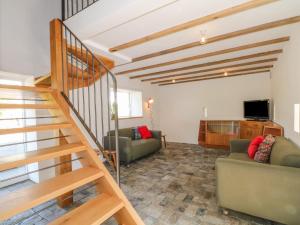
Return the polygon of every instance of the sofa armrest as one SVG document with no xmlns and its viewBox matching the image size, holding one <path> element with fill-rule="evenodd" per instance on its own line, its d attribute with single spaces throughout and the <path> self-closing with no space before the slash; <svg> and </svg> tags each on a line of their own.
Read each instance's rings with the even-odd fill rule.
<svg viewBox="0 0 300 225">
<path fill-rule="evenodd" d="M 127 163 L 127 164 L 131 161 L 132 155 L 131 148 L 132 150 L 132 139 L 128 137 L 119 137 L 119 145 L 120 161 Z M 104 139 L 104 148 L 107 150 L 112 149 L 110 150 L 115 150 L 115 136 L 110 136 L 110 147 L 109 144 L 109 136 L 105 136 Z"/>
<path fill-rule="evenodd" d="M 297 224 L 296 221 L 300 222 L 300 198 L 299 194 L 300 186 L 300 169 L 291 167 L 258 163 L 254 161 L 247 161 L 225 158 L 218 158 L 216 162 L 217 182 L 217 197 L 219 206 L 227 208 L 276 221 L 286 224 Z"/>
<path fill-rule="evenodd" d="M 126 137 L 119 137 L 119 148 L 121 149 L 125 149 L 131 147 L 132 140 L 130 139 L 132 138 Z M 109 144 L 109 136 L 105 136 L 104 139 L 104 148 L 108 150 L 111 149 L 111 150 L 115 150 L 115 136 L 110 136 L 110 147 Z"/>
<path fill-rule="evenodd" d="M 161 140 L 161 138 L 162 132 L 157 130 L 152 130 L 150 131 L 152 134 L 153 138 Z"/>
<path fill-rule="evenodd" d="M 230 152 L 233 153 L 233 152 L 236 153 L 246 153 L 248 149 L 249 145 L 251 141 L 247 139 L 234 139 L 236 140 L 231 140 L 230 143 Z"/>
</svg>

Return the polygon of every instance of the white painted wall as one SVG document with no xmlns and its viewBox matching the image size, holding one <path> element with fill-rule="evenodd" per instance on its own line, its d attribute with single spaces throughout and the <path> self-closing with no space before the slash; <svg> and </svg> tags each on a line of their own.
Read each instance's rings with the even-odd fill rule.
<svg viewBox="0 0 300 225">
<path fill-rule="evenodd" d="M 155 86 L 128 79 L 127 76 L 118 76 L 118 88 L 139 90 L 143 91 L 143 98 L 144 104 L 150 96 L 154 98 L 153 111 L 153 121 L 154 129 L 160 129 L 167 134 L 168 141 L 173 141 L 193 143 L 197 143 L 198 125 L 200 120 L 203 116 L 203 107 L 208 107 L 208 119 L 242 119 L 242 101 L 250 99 L 270 98 L 272 85 L 272 94 L 276 107 L 276 121 L 285 127 L 286 135 L 299 144 L 299 136 L 293 132 L 293 104 L 300 102 L 299 95 L 299 77 L 300 66 L 298 62 L 300 53 L 300 34 L 299 23 L 294 28 L 291 40 L 286 46 L 272 73 L 273 78 L 271 83 L 267 75 L 255 75 L 240 77 L 183 84 L 159 88 Z M 61 0 L 0 0 L 0 69 L 23 74 L 41 75 L 50 72 L 49 31 L 49 22 L 52 18 L 60 17 L 61 9 Z M 144 106 L 144 118 L 120 120 L 120 128 L 146 124 L 151 127 L 149 111 Z M 173 1 L 166 0 L 165 4 Z"/>
<path fill-rule="evenodd" d="M 61 18 L 61 0 L 0 0 L 0 70 L 24 74 L 29 74 L 39 76 L 50 72 L 50 52 L 49 29 L 49 21 L 54 18 Z"/>
<path fill-rule="evenodd" d="M 285 130 L 285 136 L 289 137 L 296 143 L 300 146 L 300 136 L 294 130 L 294 110 L 293 108 L 295 103 L 300 103 L 300 24 L 293 25 L 293 31 L 291 34 L 291 40 L 285 45 L 284 52 L 280 57 L 273 70 L 272 71 L 272 94 L 274 102 L 275 108 L 275 121 L 284 126 Z"/>
<path fill-rule="evenodd" d="M 159 111 L 160 109 L 160 127 L 163 133 L 167 134 L 167 141 L 189 143 L 197 143 L 198 136 L 199 122 L 201 119 L 205 119 L 204 115 L 203 108 L 207 106 L 208 115 L 208 119 L 243 119 L 243 101 L 246 100 L 265 99 L 270 98 L 271 90 L 269 73 L 261 74 L 204 81 L 182 84 L 173 85 L 161 87 L 159 96 L 160 102 Z"/>
</svg>

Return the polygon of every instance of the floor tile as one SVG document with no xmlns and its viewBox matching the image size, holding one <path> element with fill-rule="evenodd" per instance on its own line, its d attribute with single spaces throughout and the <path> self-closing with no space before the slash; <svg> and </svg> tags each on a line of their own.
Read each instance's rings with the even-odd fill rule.
<svg viewBox="0 0 300 225">
<path fill-rule="evenodd" d="M 132 163 L 129 167 L 121 167 L 121 186 L 123 190 L 144 221 L 146 225 L 255 225 L 273 225 L 277 224 L 269 221 L 232 211 L 226 216 L 221 213 L 217 206 L 216 193 L 215 160 L 219 157 L 225 157 L 229 152 L 225 150 L 207 149 L 196 145 L 180 143 L 168 143 L 168 147 L 148 157 Z M 43 225 L 65 213 L 73 207 L 62 209 L 55 205 L 54 201 L 50 201 L 15 217 L 4 223 L 6 225 L 13 224 L 23 218 L 28 218 L 20 224 L 30 224 Z M 77 201 L 74 207 L 78 206 L 94 196 L 95 194 L 95 188 L 89 188 L 83 187 L 76 191 L 75 198 Z M 32 185 L 32 181 L 25 181 L 0 190 L 0 196 L 2 190 L 4 194 L 11 192 L 18 189 Z M 104 223 L 107 225 L 118 225 L 113 218 Z"/>
</svg>

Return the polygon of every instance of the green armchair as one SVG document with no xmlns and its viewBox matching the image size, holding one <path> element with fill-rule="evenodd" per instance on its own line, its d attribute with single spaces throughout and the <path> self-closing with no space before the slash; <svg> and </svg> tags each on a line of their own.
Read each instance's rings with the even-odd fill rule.
<svg viewBox="0 0 300 225">
<path fill-rule="evenodd" d="M 127 165 L 133 161 L 143 157 L 160 150 L 162 146 L 161 137 L 161 131 L 151 131 L 153 137 L 148 139 L 132 140 L 132 128 L 126 128 L 122 129 L 119 129 L 119 141 L 120 159 L 121 163 L 125 163 Z M 104 138 L 104 148 L 109 150 L 110 149 L 114 150 L 115 148 L 115 131 L 110 131 Z M 109 137 L 110 139 L 110 145 L 109 142 Z"/>
<path fill-rule="evenodd" d="M 289 140 L 283 137 L 276 137 L 276 141 L 273 147 L 269 164 L 259 163 L 248 158 L 247 151 L 250 140 L 235 140 L 231 141 L 230 154 L 227 158 L 218 158 L 216 162 L 217 182 L 217 195 L 218 203 L 220 207 L 234 210 L 289 225 L 298 225 L 300 222 L 300 148 Z"/>
</svg>

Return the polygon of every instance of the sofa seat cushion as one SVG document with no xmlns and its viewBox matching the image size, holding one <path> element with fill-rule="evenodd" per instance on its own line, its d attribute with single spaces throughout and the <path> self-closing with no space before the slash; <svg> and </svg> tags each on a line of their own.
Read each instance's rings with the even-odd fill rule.
<svg viewBox="0 0 300 225">
<path fill-rule="evenodd" d="M 271 155 L 270 159 L 270 163 L 276 165 L 287 166 L 300 168 L 300 148 L 294 143 L 290 140 L 284 137 L 276 137 L 276 141 L 273 146 Z"/>
<path fill-rule="evenodd" d="M 248 154 L 244 153 L 231 153 L 228 158 L 233 159 L 240 160 L 244 161 L 253 162 L 253 160 L 249 158 Z"/>
<path fill-rule="evenodd" d="M 136 140 L 132 141 L 132 160 L 134 160 L 147 155 L 156 151 L 160 149 L 160 144 L 159 140 L 152 138 L 148 138 L 150 139 L 144 139 Z"/>
</svg>

